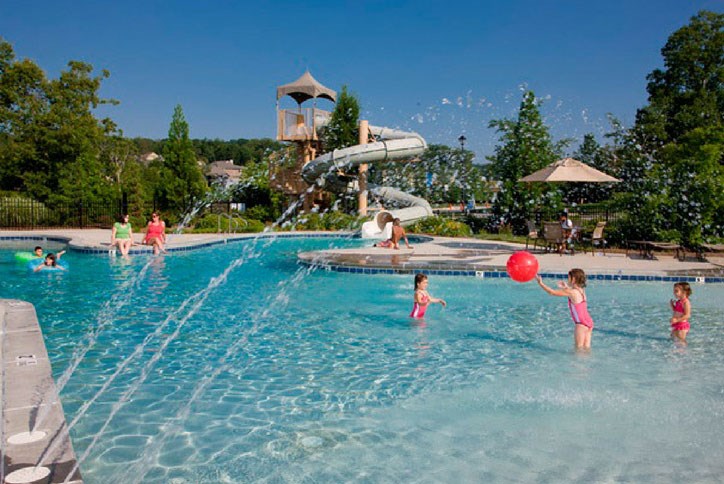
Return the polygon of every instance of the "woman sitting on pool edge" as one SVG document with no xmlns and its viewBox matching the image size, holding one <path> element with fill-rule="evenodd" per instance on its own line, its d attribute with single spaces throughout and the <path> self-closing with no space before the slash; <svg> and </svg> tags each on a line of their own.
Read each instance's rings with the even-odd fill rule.
<svg viewBox="0 0 724 484">
<path fill-rule="evenodd" d="M 116 246 L 123 257 L 128 257 L 130 249 L 133 244 L 133 236 L 131 223 L 129 221 L 129 214 L 124 214 L 120 216 L 118 221 L 112 226 L 111 243 L 111 247 Z"/>
<path fill-rule="evenodd" d="M 158 214 L 154 212 L 151 216 L 151 221 L 148 222 L 146 233 L 143 242 L 146 245 L 152 245 L 154 255 L 157 255 L 161 252 L 166 253 L 164 246 L 166 242 L 165 227 L 165 223 L 160 218 Z"/>
</svg>

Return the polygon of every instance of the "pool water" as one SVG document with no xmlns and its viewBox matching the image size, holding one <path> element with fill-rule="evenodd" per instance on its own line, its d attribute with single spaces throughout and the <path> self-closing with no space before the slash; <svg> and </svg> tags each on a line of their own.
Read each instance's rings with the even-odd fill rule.
<svg viewBox="0 0 724 484">
<path fill-rule="evenodd" d="M 724 320 L 724 288 L 719 284 L 693 285 L 693 316 L 688 348 L 677 347 L 667 338 L 671 284 L 592 281 L 588 289 L 589 309 L 596 323 L 590 355 L 572 352 L 573 328 L 564 298 L 549 297 L 533 283 L 517 284 L 510 280 L 431 276 L 429 293 L 446 299 L 449 307 L 431 306 L 423 323 L 410 321 L 413 276 L 346 274 L 312 269 L 296 264 L 296 252 L 362 244 L 360 240 L 338 238 L 248 241 L 159 257 L 137 256 L 129 259 L 68 253 L 69 273 L 30 274 L 13 260 L 11 250 L 0 250 L 0 297 L 25 299 L 36 306 L 78 457 L 86 483 L 124 482 L 178 483 L 227 482 L 557 482 L 566 481 L 695 482 L 720 481 L 724 475 Z"/>
</svg>

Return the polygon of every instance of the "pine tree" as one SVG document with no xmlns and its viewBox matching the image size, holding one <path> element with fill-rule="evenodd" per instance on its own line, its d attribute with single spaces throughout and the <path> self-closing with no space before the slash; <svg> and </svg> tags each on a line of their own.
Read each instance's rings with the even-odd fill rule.
<svg viewBox="0 0 724 484">
<path fill-rule="evenodd" d="M 179 214 L 186 212 L 191 209 L 195 201 L 201 198 L 205 193 L 207 186 L 192 143 L 189 137 L 189 126 L 185 119 L 181 105 L 176 105 L 169 129 L 168 138 L 162 150 L 163 162 L 160 179 L 161 183 L 157 188 L 157 193 L 163 208 L 172 210 Z"/>
<path fill-rule="evenodd" d="M 491 121 L 489 126 L 501 133 L 500 140 L 502 144 L 496 146 L 494 155 L 487 158 L 493 163 L 491 169 L 495 178 L 502 184 L 493 206 L 494 225 L 510 225 L 515 233 L 526 233 L 526 221 L 540 202 L 545 188 L 540 184 L 523 184 L 518 182 L 519 179 L 554 162 L 560 155 L 560 147 L 553 144 L 548 127 L 543 123 L 539 108 L 541 104 L 532 91 L 526 91 L 523 97 L 516 120 L 504 119 Z"/>
<path fill-rule="evenodd" d="M 324 131 L 323 140 L 324 150 L 328 152 L 337 149 L 344 148 L 358 144 L 359 140 L 359 120 L 360 108 L 359 103 L 355 96 L 349 93 L 346 86 L 343 86 L 330 120 Z"/>
</svg>

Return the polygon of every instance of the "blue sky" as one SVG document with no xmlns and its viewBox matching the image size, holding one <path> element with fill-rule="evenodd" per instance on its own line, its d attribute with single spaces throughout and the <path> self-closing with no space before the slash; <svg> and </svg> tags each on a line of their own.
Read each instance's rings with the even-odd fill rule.
<svg viewBox="0 0 724 484">
<path fill-rule="evenodd" d="M 498 137 L 488 126 L 489 120 L 515 116 L 524 89 L 531 89 L 544 101 L 542 111 L 555 139 L 565 137 L 579 140 L 590 131 L 601 137 L 608 129 L 607 112 L 631 125 L 637 108 L 646 103 L 646 74 L 662 66 L 660 51 L 670 34 L 702 9 L 724 12 L 723 0 L 648 0 L 548 1 L 541 0 L 473 1 L 253 1 L 91 1 L 3 0 L 0 4 L 0 36 L 13 44 L 17 57 L 32 59 L 54 78 L 71 60 L 81 60 L 112 73 L 102 86 L 101 95 L 121 101 L 119 106 L 101 108 L 97 114 L 114 119 L 127 136 L 165 137 L 175 104 L 182 104 L 193 138 L 254 138 L 275 136 L 275 87 L 296 80 L 307 68 L 323 84 L 338 91 L 345 84 L 360 100 L 363 116 L 373 124 L 417 131 L 431 143 L 455 144 L 462 133 L 480 162 L 494 150 Z M 282 107 L 292 107 L 296 104 L 288 97 Z M 318 107 L 333 107 L 322 100 Z"/>
</svg>

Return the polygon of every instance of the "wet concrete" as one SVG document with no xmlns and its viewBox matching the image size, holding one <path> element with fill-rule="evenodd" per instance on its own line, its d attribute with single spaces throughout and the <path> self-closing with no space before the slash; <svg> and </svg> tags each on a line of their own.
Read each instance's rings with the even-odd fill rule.
<svg viewBox="0 0 724 484">
<path fill-rule="evenodd" d="M 42 334 L 33 305 L 23 301 L 0 298 L 0 356 L 2 363 L 2 382 L 0 393 L 2 403 L 3 475 L 8 482 L 19 482 L 12 480 L 13 473 L 22 469 L 39 465 L 48 469 L 48 476 L 32 483 L 63 483 L 77 462 L 70 438 L 62 406 L 58 396 Z M 80 472 L 76 471 L 68 482 L 82 483 Z M 35 435 L 43 437 L 34 441 Z"/>
</svg>

